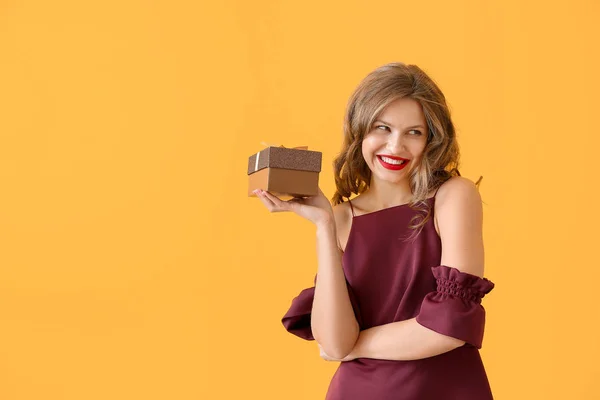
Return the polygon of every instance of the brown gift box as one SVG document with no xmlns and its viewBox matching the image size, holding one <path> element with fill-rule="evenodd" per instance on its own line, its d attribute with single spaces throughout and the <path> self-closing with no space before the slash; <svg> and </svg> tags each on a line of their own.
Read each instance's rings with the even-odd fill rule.
<svg viewBox="0 0 600 400">
<path fill-rule="evenodd" d="M 307 146 L 302 146 L 291 148 L 270 146 L 249 157 L 248 164 L 248 172 L 249 180 L 248 197 L 256 196 L 252 190 L 259 189 L 267 191 L 283 200 L 288 200 L 294 197 L 314 196 L 318 194 L 318 180 L 321 169 L 322 153 L 317 151 L 309 151 Z"/>
</svg>

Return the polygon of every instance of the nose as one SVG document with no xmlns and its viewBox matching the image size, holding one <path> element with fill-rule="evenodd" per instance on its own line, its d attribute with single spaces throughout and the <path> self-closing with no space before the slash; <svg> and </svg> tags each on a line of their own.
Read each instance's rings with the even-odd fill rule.
<svg viewBox="0 0 600 400">
<path fill-rule="evenodd" d="M 402 154 L 405 149 L 404 141 L 401 132 L 395 131 L 388 135 L 387 149 L 390 153 L 395 154 Z"/>
</svg>

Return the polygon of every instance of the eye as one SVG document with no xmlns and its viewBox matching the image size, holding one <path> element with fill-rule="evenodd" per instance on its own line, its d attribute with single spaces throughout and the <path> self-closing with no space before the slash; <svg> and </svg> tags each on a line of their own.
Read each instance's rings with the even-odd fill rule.
<svg viewBox="0 0 600 400">
<path fill-rule="evenodd" d="M 384 130 L 388 130 L 390 128 L 384 125 L 377 125 L 374 127 L 375 129 L 384 128 Z M 423 133 L 419 130 L 412 130 L 408 132 L 417 132 L 414 135 L 420 136 Z"/>
</svg>

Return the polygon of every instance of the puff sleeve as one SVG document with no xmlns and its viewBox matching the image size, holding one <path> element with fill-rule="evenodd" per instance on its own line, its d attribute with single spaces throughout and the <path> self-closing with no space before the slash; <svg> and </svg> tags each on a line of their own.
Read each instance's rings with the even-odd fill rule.
<svg viewBox="0 0 600 400">
<path fill-rule="evenodd" d="M 419 324 L 444 335 L 459 339 L 479 349 L 482 347 L 485 322 L 485 311 L 481 303 L 483 297 L 493 289 L 495 285 L 490 280 L 473 275 L 445 265 L 439 265 L 431 268 L 437 284 L 436 290 L 427 294 L 422 302 L 419 314 L 417 315 L 416 320 Z"/>
<path fill-rule="evenodd" d="M 314 340 L 311 327 L 311 316 L 315 290 L 315 286 L 303 290 L 293 299 L 290 307 L 283 317 L 281 321 L 285 329 L 290 333 L 306 340 Z M 358 312 L 358 305 L 357 300 L 352 290 L 347 281 L 346 282 L 350 300 L 357 319 L 360 325 L 360 316 Z M 314 282 L 316 286 L 317 275 L 315 275 Z"/>
</svg>

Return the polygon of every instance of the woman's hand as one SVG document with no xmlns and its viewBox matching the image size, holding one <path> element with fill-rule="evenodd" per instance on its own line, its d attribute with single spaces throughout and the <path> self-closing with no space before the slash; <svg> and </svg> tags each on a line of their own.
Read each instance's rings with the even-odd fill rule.
<svg viewBox="0 0 600 400">
<path fill-rule="evenodd" d="M 320 357 L 327 361 L 345 362 L 350 361 L 355 359 L 357 358 L 352 355 L 352 352 L 342 359 L 337 359 L 330 356 L 325 353 L 321 345 L 317 343 L 319 347 L 320 351 Z"/>
<path fill-rule="evenodd" d="M 332 206 L 320 188 L 318 195 L 301 198 L 294 198 L 284 201 L 266 191 L 255 190 L 254 192 L 271 212 L 280 212 L 291 211 L 307 219 L 317 225 L 321 223 L 329 223 L 334 221 Z"/>
</svg>

